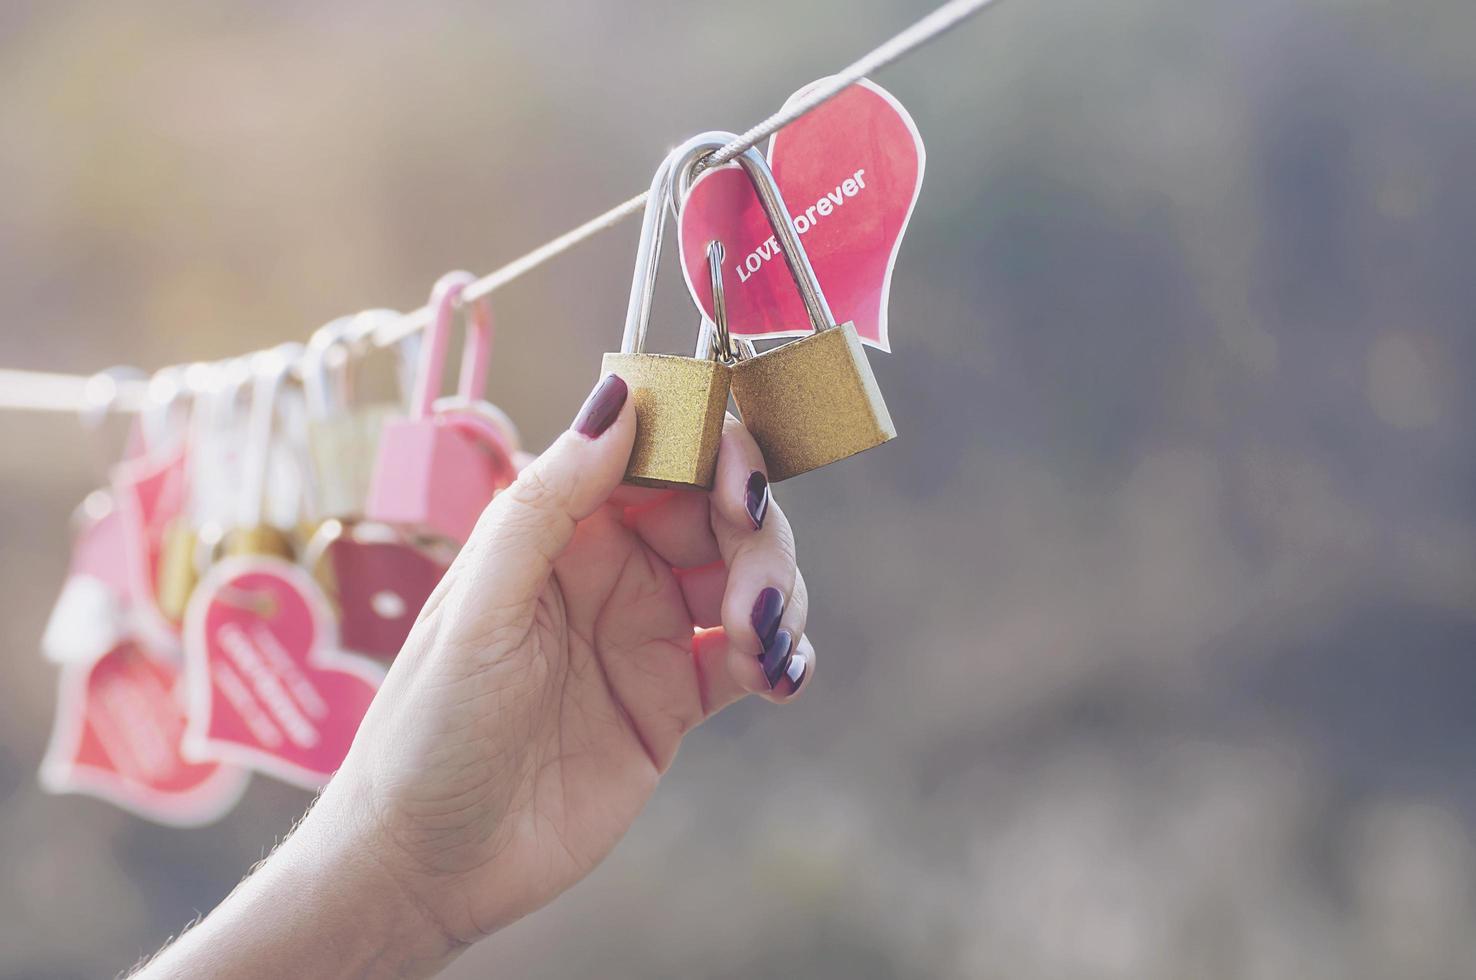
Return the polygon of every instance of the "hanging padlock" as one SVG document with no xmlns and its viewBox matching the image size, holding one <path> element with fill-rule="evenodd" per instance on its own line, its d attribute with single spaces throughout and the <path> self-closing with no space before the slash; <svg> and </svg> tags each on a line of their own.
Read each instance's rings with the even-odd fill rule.
<svg viewBox="0 0 1476 980">
<path fill-rule="evenodd" d="M 853 324 L 836 324 L 770 168 L 759 151 L 752 147 L 734 159 L 750 178 L 804 303 L 814 333 L 732 364 L 731 391 L 744 423 L 763 452 L 770 481 L 778 482 L 856 454 L 896 438 L 896 431 Z M 732 133 L 714 132 L 695 137 L 677 151 L 675 196 L 682 201 L 704 156 L 738 138 Z"/>
<path fill-rule="evenodd" d="M 394 352 L 380 350 L 373 339 L 378 328 L 401 317 L 392 311 L 372 310 L 331 323 L 314 334 L 303 367 L 320 515 L 326 518 L 317 525 L 302 552 L 302 563 L 323 588 L 338 615 L 339 642 L 345 650 L 386 659 L 396 656 L 419 613 L 455 554 L 443 541 L 422 541 L 394 526 L 362 518 L 383 421 L 408 402 L 400 369 L 420 337 L 418 331 L 393 343 Z"/>
<path fill-rule="evenodd" d="M 718 450 L 729 393 L 728 366 L 714 358 L 645 353 L 645 345 L 656 282 L 674 154 L 667 157 L 656 172 L 646 203 L 620 353 L 606 353 L 601 372 L 618 374 L 628 386 L 636 415 L 635 441 L 625 473 L 625 482 L 641 486 L 669 488 L 711 488 L 714 477 Z"/>
<path fill-rule="evenodd" d="M 234 445 L 236 433 L 223 431 L 227 408 L 233 415 L 247 376 L 245 372 L 233 373 L 223 364 L 196 363 L 187 368 L 182 379 L 191 399 L 189 408 L 187 474 L 188 498 L 185 510 L 165 528 L 157 579 L 157 600 L 161 612 L 173 623 L 181 623 L 190 597 L 210 554 L 223 532 L 225 521 L 218 505 L 212 510 L 212 503 L 218 502 L 220 485 L 236 486 L 230 465 L 222 465 L 218 448 Z"/>
<path fill-rule="evenodd" d="M 403 526 L 461 543 L 466 540 L 492 496 L 515 478 L 515 434 L 494 407 L 482 400 L 491 341 L 490 311 L 483 299 L 470 304 L 458 395 L 438 400 L 449 343 L 452 323 L 463 289 L 475 279 L 469 272 L 452 272 L 439 279 L 431 295 L 433 318 L 423 343 L 409 418 L 392 418 L 384 424 L 365 513 L 372 520 Z"/>
<path fill-rule="evenodd" d="M 400 320 L 400 314 L 387 310 L 371 310 L 331 322 L 312 335 L 303 364 L 303 380 L 308 416 L 308 437 L 313 463 L 316 510 L 321 518 L 352 519 L 363 515 L 384 422 L 399 412 L 406 399 L 397 375 L 407 350 L 420 338 L 415 332 L 397 343 L 393 351 L 379 351 L 372 342 L 376 328 L 389 320 Z"/>
<path fill-rule="evenodd" d="M 195 539 L 193 579 L 197 580 L 211 564 L 221 556 L 225 535 L 238 523 L 237 498 L 241 489 L 243 451 L 250 429 L 250 406 L 253 375 L 248 358 L 241 357 L 213 365 L 197 385 L 196 403 L 198 407 L 191 420 L 189 468 L 189 520 Z"/>
<path fill-rule="evenodd" d="M 286 523 L 273 523 L 273 490 L 278 501 L 297 492 L 281 493 L 279 473 L 272 472 L 276 446 L 279 441 L 278 425 L 284 388 L 291 374 L 294 362 L 301 356 L 301 345 L 283 345 L 279 348 L 253 355 L 250 362 L 252 377 L 246 437 L 241 453 L 240 482 L 236 503 L 234 524 L 224 535 L 220 549 L 227 555 L 272 555 L 290 560 L 296 552 Z"/>
<path fill-rule="evenodd" d="M 184 534 L 182 525 L 188 504 L 188 422 L 192 408 L 192 392 L 186 382 L 187 368 L 177 366 L 159 370 L 150 379 L 138 417 L 137 439 L 123 461 L 114 468 L 112 482 L 127 532 L 125 538 L 131 571 L 130 595 L 137 623 L 160 646 L 171 647 L 175 641 L 175 622 L 171 606 Z"/>
<path fill-rule="evenodd" d="M 324 519 L 341 518 L 361 513 L 368 480 L 361 482 L 358 474 L 366 467 L 359 461 L 366 455 L 372 458 L 374 446 L 367 443 L 369 434 L 347 402 L 348 375 L 353 355 L 347 337 L 353 317 L 343 317 L 318 329 L 311 337 L 303 361 L 302 376 L 307 412 L 308 443 L 313 464 L 314 489 L 317 511 Z"/>
</svg>

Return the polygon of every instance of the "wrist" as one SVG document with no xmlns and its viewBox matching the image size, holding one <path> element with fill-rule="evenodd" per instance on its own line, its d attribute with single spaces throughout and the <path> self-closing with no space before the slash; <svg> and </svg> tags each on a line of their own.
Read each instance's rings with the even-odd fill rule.
<svg viewBox="0 0 1476 980">
<path fill-rule="evenodd" d="M 372 819 L 373 809 L 346 780 L 335 778 L 293 834 L 271 858 L 288 890 L 300 890 L 332 936 L 342 938 L 342 956 L 371 969 L 371 976 L 431 976 L 450 962 L 466 946 L 449 935 L 421 899 L 382 854 L 384 844 Z"/>
<path fill-rule="evenodd" d="M 289 837 L 204 920 L 177 940 L 136 976 L 145 978 L 210 976 L 220 978 L 273 976 L 358 977 L 429 977 L 445 967 L 463 947 L 446 936 L 401 882 L 376 858 L 374 834 L 354 816 L 360 811 L 347 788 L 331 786 Z"/>
</svg>

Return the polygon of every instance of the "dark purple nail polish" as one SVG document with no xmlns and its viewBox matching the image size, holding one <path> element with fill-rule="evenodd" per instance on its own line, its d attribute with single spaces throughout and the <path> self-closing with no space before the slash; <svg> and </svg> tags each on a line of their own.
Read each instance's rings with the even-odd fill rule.
<svg viewBox="0 0 1476 980">
<path fill-rule="evenodd" d="M 628 387 L 625 381 L 617 375 L 611 374 L 604 377 L 592 391 L 576 416 L 571 428 L 580 434 L 592 439 L 601 436 L 617 418 L 628 395 Z"/>
<path fill-rule="evenodd" d="M 775 689 L 785 697 L 791 697 L 796 694 L 807 678 L 809 670 L 809 658 L 805 650 L 797 645 L 784 671 L 784 676 L 778 683 Z"/>
<path fill-rule="evenodd" d="M 786 671 L 791 661 L 793 652 L 793 637 L 789 630 L 781 629 L 776 632 L 771 643 L 767 644 L 760 661 L 769 687 L 773 689 L 781 677 L 785 676 Z"/>
<path fill-rule="evenodd" d="M 761 530 L 770 500 L 769 482 L 763 472 L 755 470 L 750 475 L 746 484 L 745 497 L 746 510 L 755 530 Z"/>
<path fill-rule="evenodd" d="M 776 587 L 766 587 L 759 594 L 754 604 L 751 615 L 751 623 L 762 647 L 767 648 L 774 639 L 785 604 L 784 596 Z"/>
</svg>

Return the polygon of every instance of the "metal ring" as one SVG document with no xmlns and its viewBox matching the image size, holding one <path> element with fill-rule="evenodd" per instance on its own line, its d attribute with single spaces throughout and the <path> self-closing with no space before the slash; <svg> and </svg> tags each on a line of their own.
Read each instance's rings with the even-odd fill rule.
<svg viewBox="0 0 1476 980">
<path fill-rule="evenodd" d="M 707 244 L 707 259 L 713 299 L 713 322 L 715 334 L 714 356 L 725 363 L 731 363 L 736 359 L 729 329 L 722 263 L 725 256 L 725 249 L 720 241 L 714 240 Z"/>
</svg>

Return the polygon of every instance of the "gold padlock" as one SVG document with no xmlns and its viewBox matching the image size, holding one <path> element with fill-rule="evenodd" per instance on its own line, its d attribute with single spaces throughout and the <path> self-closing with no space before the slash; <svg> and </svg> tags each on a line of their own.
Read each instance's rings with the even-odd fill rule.
<svg viewBox="0 0 1476 980">
<path fill-rule="evenodd" d="M 727 366 L 716 359 L 645 353 L 645 344 L 655 286 L 674 151 L 657 170 L 646 205 L 620 353 L 606 353 L 601 372 L 618 374 L 628 385 L 637 420 L 635 442 L 625 474 L 625 482 L 641 486 L 668 488 L 711 488 L 714 479 L 719 443 L 729 395 L 729 372 Z"/>
<path fill-rule="evenodd" d="M 264 524 L 240 527 L 227 531 L 221 542 L 221 552 L 227 556 L 270 555 L 290 560 L 294 557 L 295 549 L 290 535 L 278 528 Z"/>
<path fill-rule="evenodd" d="M 362 515 L 369 488 L 384 421 L 404 411 L 399 369 L 412 357 L 421 337 L 417 331 L 396 342 L 391 351 L 375 347 L 374 333 L 388 322 L 400 320 L 401 315 L 392 310 L 374 309 L 333 321 L 316 331 L 308 345 L 301 372 L 306 399 L 308 448 L 312 458 L 315 512 L 321 518 L 354 518 Z"/>
<path fill-rule="evenodd" d="M 837 326 L 769 166 L 758 149 L 751 149 L 735 158 L 750 178 L 802 298 L 813 334 L 731 364 L 731 391 L 744 423 L 763 453 L 771 482 L 781 481 L 878 446 L 896 437 L 896 430 L 852 323 Z M 715 132 L 698 137 L 682 146 L 673 185 L 675 197 L 683 200 L 703 156 L 737 138 L 733 133 Z"/>
<path fill-rule="evenodd" d="M 182 516 L 170 522 L 165 529 L 155 583 L 156 601 L 161 613 L 172 622 L 182 622 L 188 601 L 198 580 L 196 561 L 198 536 L 187 518 Z"/>
</svg>

